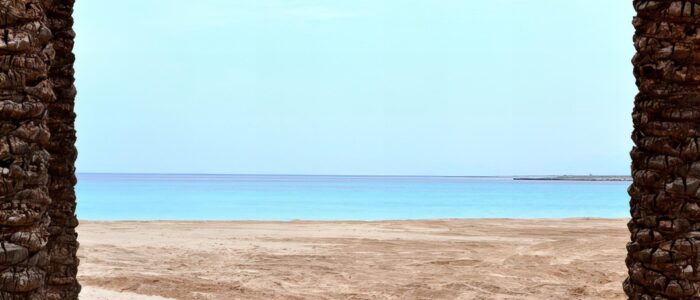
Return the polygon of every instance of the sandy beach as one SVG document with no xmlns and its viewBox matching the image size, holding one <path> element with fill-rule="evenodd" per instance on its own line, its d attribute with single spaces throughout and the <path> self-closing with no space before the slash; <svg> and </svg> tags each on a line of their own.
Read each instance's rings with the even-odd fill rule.
<svg viewBox="0 0 700 300">
<path fill-rule="evenodd" d="M 626 272 L 624 261 L 628 233 L 623 219 L 573 219 L 547 220 L 461 219 L 455 220 L 357 222 L 186 222 L 155 221 L 151 222 L 101 222 L 83 221 L 79 227 L 81 264 L 79 277 L 84 287 L 81 299 L 125 299 L 130 300 L 200 299 L 624 299 L 620 286 Z"/>
</svg>

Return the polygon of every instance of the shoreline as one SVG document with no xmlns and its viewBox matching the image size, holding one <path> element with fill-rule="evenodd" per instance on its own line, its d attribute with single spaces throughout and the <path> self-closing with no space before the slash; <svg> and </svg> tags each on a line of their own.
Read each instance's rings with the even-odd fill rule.
<svg viewBox="0 0 700 300">
<path fill-rule="evenodd" d="M 521 217 L 495 217 L 473 218 L 445 218 L 423 219 L 388 219 L 366 220 L 347 219 L 333 220 L 300 219 L 286 220 L 219 220 L 215 219 L 199 220 L 163 219 L 139 220 L 103 220 L 89 219 L 79 220 L 80 224 L 85 223 L 183 223 L 264 223 L 311 224 L 334 223 L 368 223 L 411 222 L 423 222 L 442 221 L 446 222 L 457 221 L 517 221 L 522 220 L 545 221 L 586 221 L 601 220 L 605 221 L 616 220 L 630 220 L 626 215 L 619 217 Z"/>
</svg>

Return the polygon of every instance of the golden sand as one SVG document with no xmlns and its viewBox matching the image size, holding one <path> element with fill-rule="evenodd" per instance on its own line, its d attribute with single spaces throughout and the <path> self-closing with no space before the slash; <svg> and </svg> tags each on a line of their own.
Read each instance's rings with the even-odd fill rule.
<svg viewBox="0 0 700 300">
<path fill-rule="evenodd" d="M 81 299 L 131 299 L 135 300 L 190 299 L 493 299 L 624 299 L 620 286 L 627 272 L 624 264 L 625 244 L 629 236 L 623 219 L 508 220 L 497 219 L 353 222 L 85 222 L 79 226 L 80 253 L 80 279 L 85 288 Z"/>
</svg>

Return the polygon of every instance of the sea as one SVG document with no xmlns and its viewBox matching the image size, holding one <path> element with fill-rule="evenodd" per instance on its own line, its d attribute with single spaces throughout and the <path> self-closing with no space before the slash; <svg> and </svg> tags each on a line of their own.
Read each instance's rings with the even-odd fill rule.
<svg viewBox="0 0 700 300">
<path fill-rule="evenodd" d="M 209 175 L 157 174 L 78 174 L 79 183 L 76 188 L 78 203 L 77 213 L 81 220 L 266 220 L 284 221 L 297 220 L 390 220 L 458 218 L 565 218 L 576 217 L 619 218 L 629 216 L 629 199 L 626 190 L 630 182 L 596 181 L 522 181 L 507 177 L 441 177 L 419 176 L 312 176 L 290 175 Z"/>
</svg>

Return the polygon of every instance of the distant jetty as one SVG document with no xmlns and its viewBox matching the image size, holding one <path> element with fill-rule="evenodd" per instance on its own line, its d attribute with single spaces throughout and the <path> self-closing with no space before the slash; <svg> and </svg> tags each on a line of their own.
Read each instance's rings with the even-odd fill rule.
<svg viewBox="0 0 700 300">
<path fill-rule="evenodd" d="M 526 180 L 549 181 L 632 181 L 632 178 L 629 176 L 595 176 L 591 175 L 587 176 L 579 176 L 564 175 L 560 176 L 538 176 L 516 177 L 512 178 L 515 180 Z"/>
</svg>

